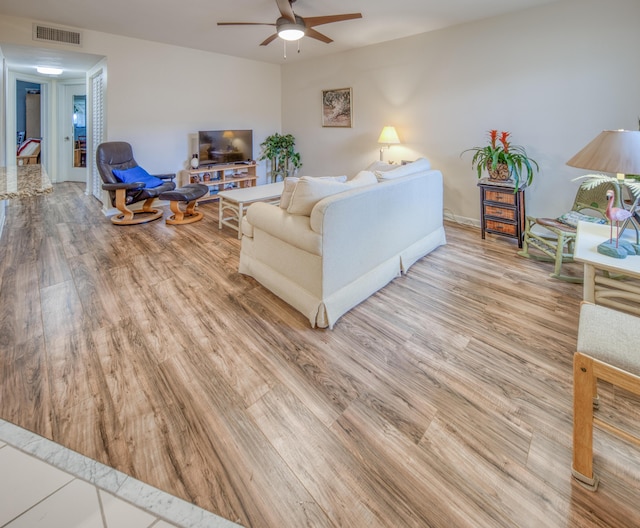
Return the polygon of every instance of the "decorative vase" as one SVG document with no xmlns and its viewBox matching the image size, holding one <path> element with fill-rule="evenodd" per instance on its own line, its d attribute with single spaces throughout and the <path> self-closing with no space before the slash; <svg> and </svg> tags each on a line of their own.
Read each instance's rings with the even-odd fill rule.
<svg viewBox="0 0 640 528">
<path fill-rule="evenodd" d="M 190 164 L 193 169 L 197 169 L 199 166 L 198 154 L 193 154 L 193 155 L 190 161 Z"/>
<path fill-rule="evenodd" d="M 500 181 L 505 181 L 511 179 L 511 173 L 507 164 L 505 163 L 498 163 L 495 168 L 496 169 L 492 168 L 492 164 L 489 162 L 487 165 L 487 169 L 489 176 L 489 180 Z"/>
</svg>

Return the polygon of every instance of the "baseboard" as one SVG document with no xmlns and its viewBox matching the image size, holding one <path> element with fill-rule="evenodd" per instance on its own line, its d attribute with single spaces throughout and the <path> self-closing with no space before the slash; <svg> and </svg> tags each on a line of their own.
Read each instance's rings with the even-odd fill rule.
<svg viewBox="0 0 640 528">
<path fill-rule="evenodd" d="M 448 210 L 444 210 L 444 219 L 458 224 L 463 225 L 479 228 L 482 226 L 479 220 L 455 215 L 452 211 Z"/>
</svg>

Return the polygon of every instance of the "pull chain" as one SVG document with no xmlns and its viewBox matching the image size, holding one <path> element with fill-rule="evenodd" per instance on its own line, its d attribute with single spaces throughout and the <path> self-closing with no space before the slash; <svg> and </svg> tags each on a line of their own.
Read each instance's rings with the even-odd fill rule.
<svg viewBox="0 0 640 528">
<path fill-rule="evenodd" d="M 283 56 L 286 61 L 287 58 L 287 41 L 283 39 Z M 297 41 L 297 53 L 300 53 L 301 51 L 300 43 L 301 39 L 300 39 L 298 40 Z"/>
</svg>

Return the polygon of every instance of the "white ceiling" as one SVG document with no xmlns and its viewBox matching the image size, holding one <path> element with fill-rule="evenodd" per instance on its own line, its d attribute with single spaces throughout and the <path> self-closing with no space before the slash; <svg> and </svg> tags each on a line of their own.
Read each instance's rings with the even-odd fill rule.
<svg viewBox="0 0 640 528">
<path fill-rule="evenodd" d="M 274 0 L 0 0 L 0 13 L 69 28 L 93 30 L 274 63 L 292 62 L 405 37 L 471 21 L 548 4 L 558 0 L 297 0 L 293 5 L 295 13 L 303 17 L 360 12 L 364 18 L 324 25 L 314 28 L 335 40 L 329 45 L 307 37 L 300 41 L 300 54 L 295 43 L 287 43 L 287 59 L 284 58 L 284 41 L 277 39 L 267 46 L 258 45 L 276 30 L 270 26 L 217 26 L 216 22 L 255 22 L 274 23 L 280 14 Z M 97 56 L 84 58 L 78 53 L 49 52 L 40 57 L 40 50 L 3 43 L 0 35 L 0 47 L 10 66 L 15 69 L 32 68 L 36 61 L 46 59 L 48 64 L 58 63 L 66 69 L 86 68 L 86 62 L 97 62 Z"/>
</svg>

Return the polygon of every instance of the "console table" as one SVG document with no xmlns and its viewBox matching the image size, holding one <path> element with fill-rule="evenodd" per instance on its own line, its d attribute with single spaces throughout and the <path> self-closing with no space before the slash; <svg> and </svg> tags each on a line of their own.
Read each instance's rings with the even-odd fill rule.
<svg viewBox="0 0 640 528">
<path fill-rule="evenodd" d="M 513 180 L 499 181 L 483 178 L 477 183 L 480 189 L 481 209 L 481 219 L 482 239 L 485 239 L 485 232 L 517 239 L 518 247 L 522 248 L 523 229 L 525 218 L 525 201 L 524 190 L 527 182 L 522 182 L 518 190 L 514 192 L 515 185 Z"/>
<path fill-rule="evenodd" d="M 28 165 L 4 167 L 0 167 L 0 200 L 27 197 L 50 193 L 54 190 L 49 177 L 44 167 L 40 164 L 32 165 Z"/>
</svg>

